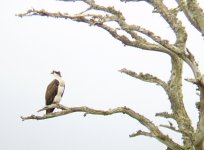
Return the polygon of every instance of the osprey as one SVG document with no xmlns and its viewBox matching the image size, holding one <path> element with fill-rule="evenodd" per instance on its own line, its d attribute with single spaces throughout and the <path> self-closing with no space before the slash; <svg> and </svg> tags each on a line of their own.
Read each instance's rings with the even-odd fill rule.
<svg viewBox="0 0 204 150">
<path fill-rule="evenodd" d="M 52 105 L 50 104 L 56 103 L 58 104 L 61 100 L 62 97 L 65 89 L 65 83 L 62 79 L 61 77 L 61 73 L 58 71 L 52 71 L 53 77 L 54 75 L 54 79 L 47 87 L 47 88 L 45 96 L 45 104 L 48 105 Z M 54 111 L 54 107 L 53 109 L 48 109 L 46 110 L 46 114 L 51 113 Z"/>
</svg>

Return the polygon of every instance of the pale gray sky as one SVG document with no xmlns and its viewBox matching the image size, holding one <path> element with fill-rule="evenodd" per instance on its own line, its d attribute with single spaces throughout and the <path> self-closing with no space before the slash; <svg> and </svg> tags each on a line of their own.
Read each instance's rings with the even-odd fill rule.
<svg viewBox="0 0 204 150">
<path fill-rule="evenodd" d="M 64 96 L 61 103 L 67 106 L 87 106 L 100 109 L 107 109 L 119 106 L 127 106 L 147 116 L 157 124 L 168 122 L 166 120 L 154 117 L 155 113 L 169 110 L 169 105 L 167 97 L 161 88 L 149 83 L 145 83 L 132 78 L 116 71 L 124 67 L 131 69 L 137 72 L 147 72 L 167 80 L 170 72 L 170 64 L 169 57 L 163 54 L 159 53 L 143 51 L 123 45 L 119 42 L 115 40 L 106 32 L 96 27 L 90 27 L 86 24 L 73 22 L 69 20 L 57 19 L 42 17 L 27 17 L 23 18 L 15 17 L 15 13 L 23 12 L 30 8 L 43 8 L 52 11 L 78 12 L 87 6 L 80 2 L 68 3 L 51 0 L 8 0 L 6 1 L 0 0 L 0 18 L 1 22 L 0 35 L 0 49 L 1 53 L 0 57 L 1 89 L 0 99 L 2 107 L 1 108 L 0 149 L 5 150 L 46 150 L 44 149 L 55 150 L 57 149 L 64 150 L 70 149 L 75 150 L 96 150 L 113 149 L 124 150 L 147 149 L 151 148 L 159 150 L 165 149 L 164 145 L 160 144 L 153 139 L 144 137 L 130 138 L 128 135 L 140 129 L 145 129 L 135 120 L 125 115 L 119 114 L 111 116 L 95 116 L 89 115 L 84 118 L 82 113 L 77 113 L 57 118 L 41 121 L 21 121 L 20 116 L 35 114 L 41 115 L 35 112 L 44 106 L 44 95 L 47 84 L 52 80 L 50 73 L 53 69 L 60 70 L 66 83 L 66 88 Z M 162 21 L 158 14 L 151 15 L 152 8 L 144 3 L 124 3 L 120 4 L 118 0 L 111 1 L 125 13 L 129 22 L 141 25 L 156 32 L 163 37 L 173 41 L 174 37 L 168 25 Z M 203 51 L 204 47 L 203 40 L 197 31 L 187 24 L 187 29 L 189 32 L 188 47 L 192 50 L 200 64 L 201 70 L 204 70 L 204 66 Z M 194 103 L 198 98 L 195 93 L 195 87 L 188 83 L 184 82 L 184 92 L 185 104 L 192 119 L 195 127 L 197 119 L 197 114 Z M 184 73 L 185 78 L 193 76 L 189 68 L 185 66 Z M 175 140 L 179 141 L 179 137 L 173 134 Z M 108 5 L 107 1 L 102 0 L 104 4 Z"/>
</svg>

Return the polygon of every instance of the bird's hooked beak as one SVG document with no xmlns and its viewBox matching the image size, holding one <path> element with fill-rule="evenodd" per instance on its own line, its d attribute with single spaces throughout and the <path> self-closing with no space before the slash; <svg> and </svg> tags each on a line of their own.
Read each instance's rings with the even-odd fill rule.
<svg viewBox="0 0 204 150">
<path fill-rule="evenodd" d="M 56 71 L 54 70 L 50 73 L 52 74 L 56 74 L 61 77 L 61 75 L 60 71 Z"/>
</svg>

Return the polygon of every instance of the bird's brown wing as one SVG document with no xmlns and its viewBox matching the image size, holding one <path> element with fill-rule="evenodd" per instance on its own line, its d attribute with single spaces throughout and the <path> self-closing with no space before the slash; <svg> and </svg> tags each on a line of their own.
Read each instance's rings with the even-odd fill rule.
<svg viewBox="0 0 204 150">
<path fill-rule="evenodd" d="M 55 79 L 48 85 L 47 90 L 45 96 L 45 104 L 48 105 L 52 104 L 55 96 L 56 96 L 56 95 L 58 91 L 58 89 L 59 81 Z M 46 114 L 50 113 L 54 111 L 54 109 L 47 109 L 46 112 Z"/>
</svg>

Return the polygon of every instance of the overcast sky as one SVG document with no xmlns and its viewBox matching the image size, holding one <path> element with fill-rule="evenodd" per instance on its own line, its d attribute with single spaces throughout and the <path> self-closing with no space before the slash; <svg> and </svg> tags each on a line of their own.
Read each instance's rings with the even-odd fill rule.
<svg viewBox="0 0 204 150">
<path fill-rule="evenodd" d="M 52 79 L 50 72 L 55 69 L 61 71 L 62 76 L 66 83 L 66 89 L 61 103 L 69 107 L 80 106 L 88 106 L 93 108 L 102 109 L 114 108 L 120 106 L 127 106 L 148 117 L 157 124 L 168 123 L 167 120 L 153 117 L 156 112 L 170 111 L 168 99 L 163 90 L 159 87 L 152 84 L 139 81 L 124 74 L 119 73 L 118 70 L 125 67 L 133 70 L 137 72 L 147 72 L 157 76 L 164 80 L 168 79 L 170 71 L 170 61 L 169 57 L 163 54 L 159 53 L 144 51 L 126 46 L 125 48 L 120 42 L 115 40 L 106 32 L 96 27 L 91 27 L 82 23 L 78 23 L 68 20 L 48 18 L 46 17 L 30 17 L 20 18 L 15 16 L 16 13 L 23 12 L 30 8 L 46 9 L 52 11 L 60 11 L 74 13 L 86 8 L 86 5 L 81 2 L 69 3 L 51 0 L 8 0 L 6 1 L 0 0 L 0 18 L 1 22 L 0 35 L 0 49 L 1 53 L 0 57 L 1 89 L 0 100 L 1 102 L 0 149 L 5 150 L 57 150 L 55 149 L 65 150 L 69 149 L 74 150 L 107 150 L 114 149 L 121 150 L 150 149 L 164 150 L 165 146 L 152 139 L 145 137 L 129 138 L 129 134 L 133 133 L 140 129 L 147 130 L 135 120 L 125 115 L 120 114 L 109 116 L 97 116 L 89 115 L 84 118 L 82 113 L 77 113 L 41 121 L 30 120 L 22 122 L 19 116 L 25 116 L 33 114 L 40 115 L 44 114 L 35 112 L 44 106 L 44 95 L 47 86 Z M 152 7 L 142 2 L 138 3 L 124 3 L 120 4 L 118 0 L 112 0 L 117 8 L 124 12 L 129 23 L 134 23 L 143 26 L 156 32 L 163 37 L 173 41 L 174 37 L 168 25 L 162 20 L 158 14 L 152 15 Z M 184 18 L 184 22 L 187 26 L 189 37 L 187 46 L 195 55 L 202 71 L 204 67 L 203 51 L 204 47 L 203 40 L 198 32 L 189 25 Z M 195 93 L 195 87 L 188 83 L 184 82 L 184 99 L 187 110 L 192 119 L 194 127 L 198 116 L 194 104 L 198 99 Z M 188 78 L 192 77 L 192 72 L 185 64 L 184 71 L 184 78 Z M 177 142 L 179 140 L 179 135 L 171 134 Z M 104 5 L 108 5 L 108 1 L 103 1 Z M 162 129 L 168 133 L 170 131 Z"/>
</svg>

